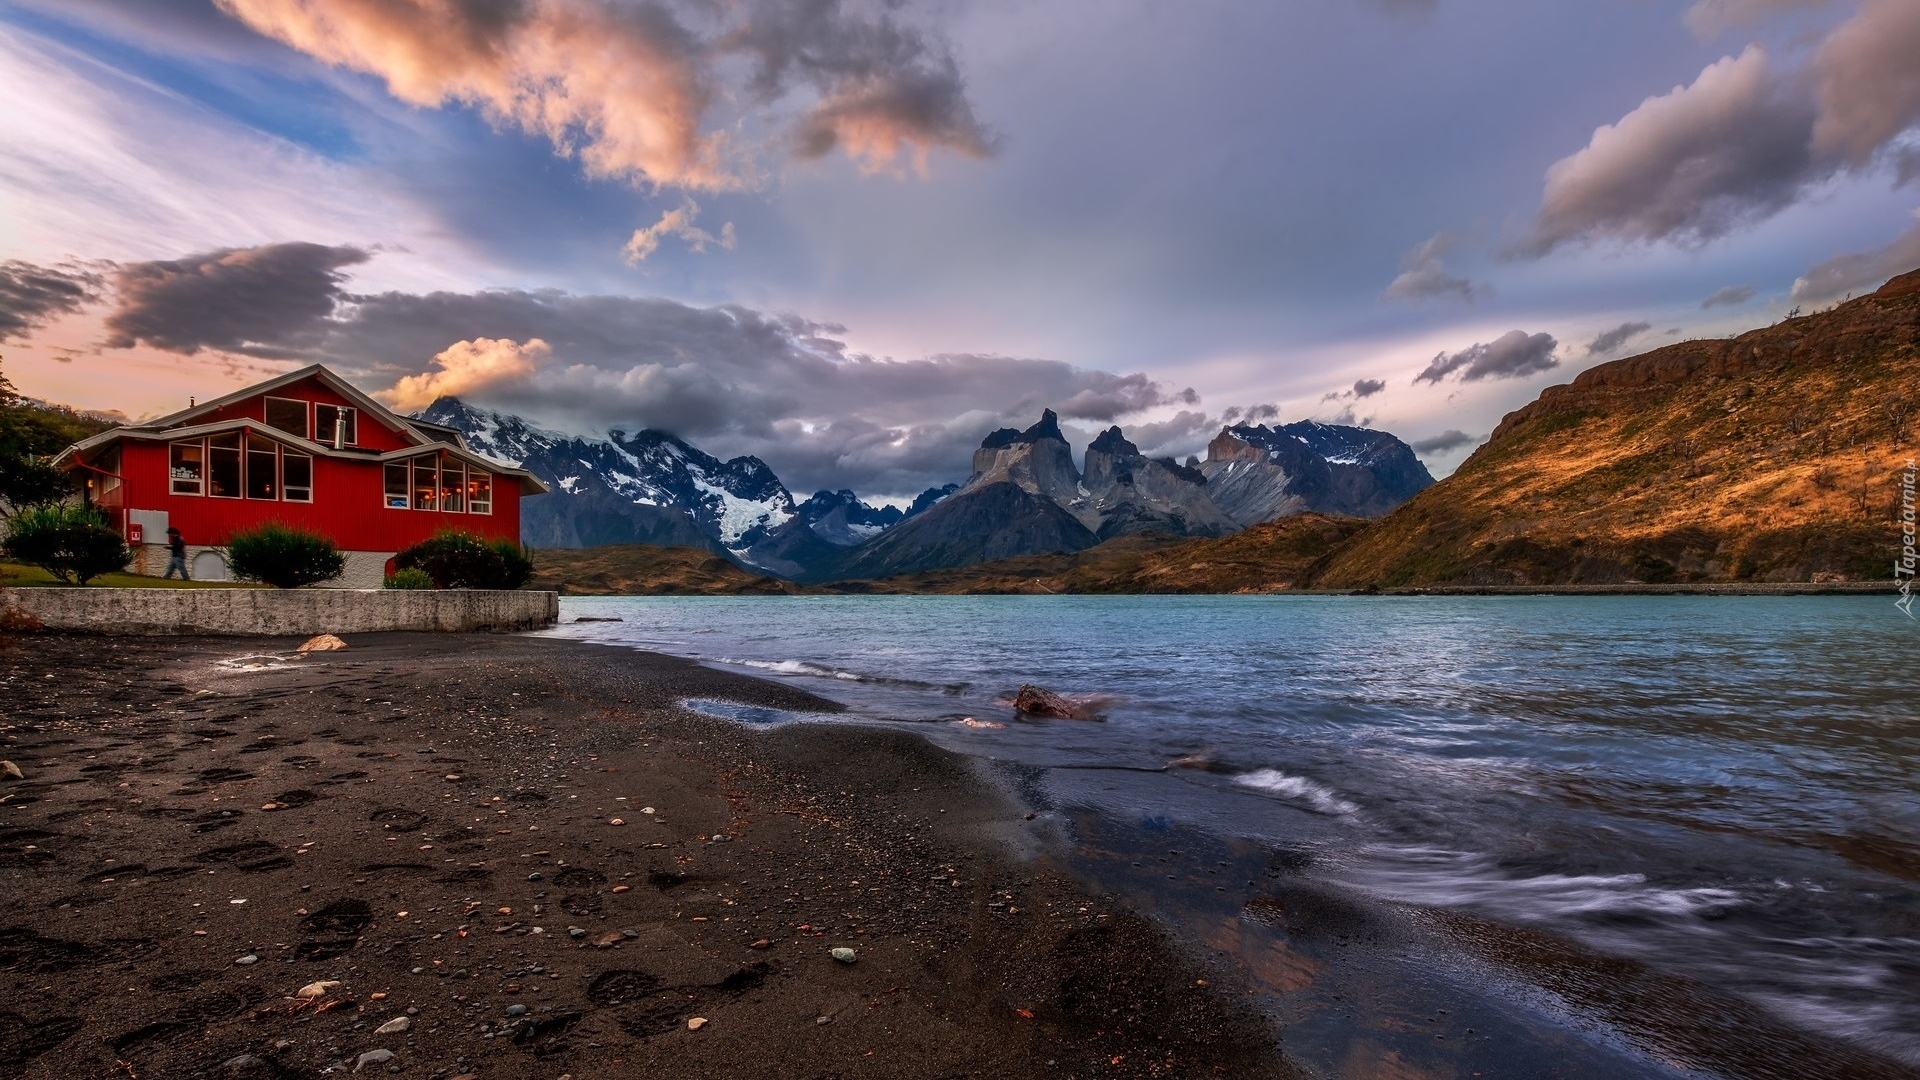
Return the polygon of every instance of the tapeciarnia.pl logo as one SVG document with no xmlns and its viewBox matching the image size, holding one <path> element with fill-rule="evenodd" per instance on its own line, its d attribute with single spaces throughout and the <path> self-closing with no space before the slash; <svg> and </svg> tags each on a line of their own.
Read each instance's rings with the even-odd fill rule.
<svg viewBox="0 0 1920 1080">
<path fill-rule="evenodd" d="M 1901 523 L 1902 545 L 1900 558 L 1895 561 L 1894 572 L 1899 584 L 1899 596 L 1895 606 L 1911 619 L 1916 618 L 1913 611 L 1914 596 L 1913 587 L 1917 563 L 1920 559 L 1916 552 L 1916 505 L 1915 490 L 1917 470 L 1915 459 L 1908 458 L 1901 476 Z"/>
</svg>

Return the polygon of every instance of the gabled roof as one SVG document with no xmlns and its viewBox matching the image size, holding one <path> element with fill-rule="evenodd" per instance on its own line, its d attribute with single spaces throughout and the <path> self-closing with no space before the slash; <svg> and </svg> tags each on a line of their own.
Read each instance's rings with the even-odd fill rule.
<svg viewBox="0 0 1920 1080">
<path fill-rule="evenodd" d="M 312 365 L 166 416 L 102 432 L 67 447 L 54 460 L 55 467 L 65 467 L 77 457 L 122 439 L 154 441 L 190 438 L 254 427 L 267 436 L 317 456 L 373 462 L 394 461 L 414 456 L 429 447 L 496 474 L 517 478 L 524 494 L 543 494 L 551 489 L 528 471 L 485 458 L 467 448 L 457 429 L 399 416 L 322 365 Z M 193 425 L 192 420 L 310 378 L 318 380 L 376 420 L 412 442 L 412 446 L 383 453 L 354 449 L 338 449 L 244 418 Z M 458 441 L 449 444 L 443 436 L 451 433 Z"/>
<path fill-rule="evenodd" d="M 178 412 L 129 426 L 135 429 L 170 429 L 226 407 L 285 387 L 310 378 L 321 382 L 393 430 L 423 441 L 430 441 L 405 418 L 399 416 L 322 365 L 314 364 L 238 390 Z"/>
</svg>

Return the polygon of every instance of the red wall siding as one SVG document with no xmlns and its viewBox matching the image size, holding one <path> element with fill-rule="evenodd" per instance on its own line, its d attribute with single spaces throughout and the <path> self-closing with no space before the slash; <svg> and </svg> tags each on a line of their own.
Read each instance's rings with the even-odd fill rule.
<svg viewBox="0 0 1920 1080">
<path fill-rule="evenodd" d="M 234 531 L 273 520 L 311 529 L 331 537 L 344 550 L 397 551 L 448 528 L 517 542 L 520 536 L 519 483 L 495 474 L 492 514 L 389 509 L 384 506 L 382 465 L 378 462 L 315 457 L 313 502 L 298 503 L 171 494 L 168 478 L 168 442 L 122 441 L 122 485 L 118 501 L 120 509 L 163 510 L 188 544 L 224 545 Z M 373 425 L 363 418 L 360 436 L 364 446 Z M 147 543 L 163 542 L 164 537 L 144 537 Z"/>
<path fill-rule="evenodd" d="M 357 447 L 383 453 L 408 447 L 411 442 L 362 410 L 356 423 Z M 271 396 L 339 406 L 358 407 L 316 379 L 308 378 L 273 391 Z M 195 425 L 242 419 L 247 419 L 264 423 L 264 398 L 269 395 L 262 394 L 194 419 L 191 423 Z M 311 441 L 331 444 L 330 435 L 326 438 L 315 438 Z M 309 409 L 309 423 L 313 419 Z"/>
</svg>

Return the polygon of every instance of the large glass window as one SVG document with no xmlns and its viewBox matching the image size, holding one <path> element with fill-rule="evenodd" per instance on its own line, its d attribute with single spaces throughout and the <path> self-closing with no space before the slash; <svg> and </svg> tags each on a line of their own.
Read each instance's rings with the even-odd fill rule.
<svg viewBox="0 0 1920 1080">
<path fill-rule="evenodd" d="M 410 504 L 410 474 L 409 463 L 405 461 L 387 462 L 384 467 L 383 485 L 384 503 L 385 507 L 393 509 L 408 509 Z"/>
<path fill-rule="evenodd" d="M 469 512 L 477 514 L 490 514 L 491 508 L 492 478 L 490 474 L 478 469 L 469 468 L 467 488 L 467 507 Z"/>
<path fill-rule="evenodd" d="M 202 495 L 205 491 L 206 469 L 206 448 L 203 442 L 197 440 L 190 442 L 176 442 L 169 445 L 169 461 L 170 489 L 173 495 Z"/>
<path fill-rule="evenodd" d="M 278 500 L 278 463 L 277 444 L 270 439 L 249 433 L 247 437 L 246 468 L 246 498 L 258 500 Z"/>
<path fill-rule="evenodd" d="M 308 401 L 267 397 L 264 406 L 264 417 L 267 425 L 301 438 L 307 438 L 309 434 Z"/>
<path fill-rule="evenodd" d="M 465 471 L 463 463 L 457 460 L 449 458 L 441 463 L 440 509 L 447 512 L 463 512 L 465 508 Z"/>
<path fill-rule="evenodd" d="M 313 462 L 311 456 L 282 448 L 282 497 L 288 502 L 312 502 Z"/>
<path fill-rule="evenodd" d="M 433 457 L 412 458 L 413 472 L 413 510 L 437 510 L 438 500 L 438 465 Z"/>
<path fill-rule="evenodd" d="M 211 436 L 208 441 L 207 461 L 208 477 L 208 494 L 216 498 L 242 498 L 241 436 L 236 432 Z"/>
<path fill-rule="evenodd" d="M 357 445 L 357 412 L 354 408 L 317 403 L 314 408 L 315 420 L 315 441 L 330 445 L 335 443 L 337 433 L 340 446 Z"/>
</svg>

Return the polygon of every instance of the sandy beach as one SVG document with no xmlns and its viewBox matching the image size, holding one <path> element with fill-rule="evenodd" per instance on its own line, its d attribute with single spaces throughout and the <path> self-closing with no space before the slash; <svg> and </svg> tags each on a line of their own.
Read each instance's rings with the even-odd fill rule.
<svg viewBox="0 0 1920 1080">
<path fill-rule="evenodd" d="M 394 1073 L 423 1077 L 1063 1077 L 1291 1075 L 1264 1019 L 1242 1004 L 1245 991 L 1193 965 L 1151 923 L 1077 887 L 1045 856 L 1038 823 L 958 759 L 905 734 L 825 724 L 754 730 L 679 708 L 692 695 L 805 711 L 837 708 L 800 691 L 662 656 L 538 638 L 407 635 L 352 637 L 350 650 L 295 659 L 293 640 L 88 638 L 45 635 L 0 639 L 0 751 L 24 776 L 0 783 L 0 1075 L 35 1077 L 286 1077 Z"/>
</svg>

